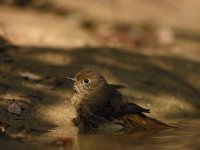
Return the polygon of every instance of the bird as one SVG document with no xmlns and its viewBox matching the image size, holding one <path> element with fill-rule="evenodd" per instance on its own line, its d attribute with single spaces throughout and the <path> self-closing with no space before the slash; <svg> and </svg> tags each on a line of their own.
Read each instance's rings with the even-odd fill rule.
<svg viewBox="0 0 200 150">
<path fill-rule="evenodd" d="M 108 83 L 104 76 L 95 69 L 87 68 L 80 71 L 76 74 L 74 78 L 66 77 L 73 82 L 74 93 L 71 99 L 71 102 L 75 109 L 76 117 L 72 119 L 73 124 L 78 127 L 80 132 L 93 132 L 99 129 L 105 129 L 107 126 L 115 128 L 115 126 L 117 130 L 125 130 L 130 131 L 139 129 L 142 130 L 163 130 L 173 128 L 174 126 L 164 123 L 158 120 L 148 116 L 147 114 L 150 113 L 150 109 L 144 108 L 136 104 L 131 101 L 127 101 L 124 96 L 120 91 L 120 89 L 125 88 L 123 85 L 116 84 L 112 84 Z"/>
</svg>

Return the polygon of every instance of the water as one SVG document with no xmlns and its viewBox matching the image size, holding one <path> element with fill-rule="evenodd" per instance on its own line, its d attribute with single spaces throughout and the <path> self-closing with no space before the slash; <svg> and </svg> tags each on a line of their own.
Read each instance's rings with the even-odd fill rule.
<svg viewBox="0 0 200 150">
<path fill-rule="evenodd" d="M 153 150 L 160 149 L 177 149 L 186 150 L 190 149 L 195 150 L 200 149 L 200 120 L 194 121 L 188 121 L 186 120 L 183 124 L 179 124 L 179 128 L 156 132 L 148 132 L 140 131 L 130 134 L 119 134 L 115 135 L 105 134 L 100 134 L 78 135 L 76 129 L 72 127 L 60 127 L 56 128 L 50 132 L 45 133 L 32 139 L 26 139 L 25 141 L 21 142 L 13 140 L 6 140 L 0 139 L 0 143 L 1 149 L 24 150 L 37 150 L 35 149 L 42 150 L 46 149 L 51 150 L 110 150 L 138 150 L 155 149 Z"/>
</svg>

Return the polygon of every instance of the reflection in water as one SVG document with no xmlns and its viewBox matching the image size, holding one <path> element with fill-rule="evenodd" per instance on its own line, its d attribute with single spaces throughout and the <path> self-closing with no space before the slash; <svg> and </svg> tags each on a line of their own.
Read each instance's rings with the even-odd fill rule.
<svg viewBox="0 0 200 150">
<path fill-rule="evenodd" d="M 70 127 L 61 127 L 57 128 L 51 132 L 42 135 L 30 141 L 22 142 L 7 140 L 0 140 L 1 148 L 8 149 L 13 149 L 13 148 L 17 149 L 24 150 L 28 148 L 29 150 L 36 149 L 41 150 L 45 149 L 54 150 L 70 150 L 68 149 L 77 150 L 108 150 L 112 149 L 119 150 L 124 149 L 128 150 L 137 149 L 150 149 L 148 148 L 157 149 L 175 149 L 173 148 L 180 149 L 198 149 L 200 146 L 200 120 L 196 121 L 190 121 L 179 126 L 181 127 L 177 128 L 158 132 L 148 132 L 140 131 L 126 135 L 118 134 L 114 135 L 106 134 L 105 133 L 101 134 L 77 135 L 77 129 Z"/>
</svg>

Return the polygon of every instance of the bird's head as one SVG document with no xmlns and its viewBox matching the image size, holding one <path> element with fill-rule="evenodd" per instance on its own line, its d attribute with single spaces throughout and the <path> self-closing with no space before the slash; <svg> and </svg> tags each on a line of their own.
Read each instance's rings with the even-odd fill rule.
<svg viewBox="0 0 200 150">
<path fill-rule="evenodd" d="M 84 69 L 80 71 L 75 77 L 76 78 L 72 78 L 66 77 L 69 79 L 73 81 L 74 83 L 74 88 L 76 93 L 79 94 L 84 95 L 88 95 L 99 89 L 103 88 L 107 85 L 107 81 L 105 79 L 102 74 L 95 70 L 91 69 Z"/>
</svg>

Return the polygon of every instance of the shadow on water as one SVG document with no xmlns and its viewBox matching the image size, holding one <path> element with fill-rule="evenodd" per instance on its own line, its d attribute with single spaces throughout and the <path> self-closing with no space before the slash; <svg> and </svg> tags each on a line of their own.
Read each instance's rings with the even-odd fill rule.
<svg viewBox="0 0 200 150">
<path fill-rule="evenodd" d="M 69 76 L 73 76 L 81 69 L 90 66 L 109 73 L 122 84 L 128 85 L 129 88 L 149 95 L 169 95 L 177 97 L 191 105 L 195 108 L 198 109 L 200 105 L 199 98 L 200 100 L 200 94 L 199 89 L 187 81 L 188 78 L 194 78 L 200 75 L 199 63 L 194 61 L 176 57 L 158 56 L 150 56 L 120 49 L 103 47 L 95 48 L 89 47 L 70 49 L 51 48 L 33 47 L 22 47 L 18 49 L 5 52 L 13 59 L 13 63 L 5 64 L 5 68 L 0 70 L 2 79 L 1 80 L 1 86 L 4 85 L 0 93 L 18 93 L 26 97 L 28 94 L 33 106 L 31 111 L 33 116 L 37 109 L 37 104 L 44 105 L 53 105 L 57 103 L 60 98 L 58 94 L 54 94 L 54 91 L 59 90 L 65 90 L 70 92 L 71 87 L 71 83 L 65 80 L 66 75 Z M 43 81 L 30 81 L 22 78 L 16 73 L 20 71 L 27 71 L 35 73 L 43 77 Z M 58 85 L 54 88 L 49 90 L 44 88 L 33 88 L 26 85 L 36 84 L 41 83 L 48 86 L 55 84 Z M 199 111 L 194 114 L 187 114 L 183 109 L 182 116 L 199 117 Z M 62 55 L 63 62 L 57 63 Z M 39 96 L 42 100 L 38 100 Z M 159 64 L 164 64 L 165 67 Z M 56 60 L 54 64 L 52 63 Z"/>
</svg>

